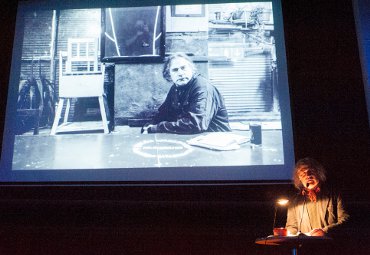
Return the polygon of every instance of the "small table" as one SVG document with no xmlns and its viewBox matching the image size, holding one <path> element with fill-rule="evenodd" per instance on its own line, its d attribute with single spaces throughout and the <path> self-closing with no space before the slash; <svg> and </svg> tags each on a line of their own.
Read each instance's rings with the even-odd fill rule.
<svg viewBox="0 0 370 255">
<path fill-rule="evenodd" d="M 333 239 L 329 237 L 325 236 L 309 236 L 305 235 L 291 236 L 271 236 L 273 235 L 262 238 L 257 238 L 255 241 L 256 244 L 264 245 L 279 246 L 289 247 L 292 251 L 291 255 L 298 255 L 298 248 L 302 246 L 303 245 L 322 245 L 327 244 L 333 241 Z"/>
</svg>

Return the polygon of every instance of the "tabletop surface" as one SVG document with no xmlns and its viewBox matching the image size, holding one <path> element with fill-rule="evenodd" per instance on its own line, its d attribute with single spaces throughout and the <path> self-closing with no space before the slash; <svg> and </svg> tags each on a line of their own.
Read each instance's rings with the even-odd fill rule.
<svg viewBox="0 0 370 255">
<path fill-rule="evenodd" d="M 54 169 L 97 169 L 162 167 L 229 166 L 264 165 L 270 165 L 283 164 L 284 158 L 282 136 L 281 130 L 269 130 L 263 132 L 262 146 L 258 147 L 251 146 L 249 142 L 240 145 L 238 149 L 227 151 L 218 151 L 190 145 L 187 141 L 205 133 L 192 135 L 163 134 L 140 134 L 140 129 L 127 127 L 111 134 L 62 134 L 54 136 L 47 135 L 31 136 L 16 136 L 14 145 L 13 170 Z M 237 131 L 233 133 L 250 137 L 249 131 Z"/>
<path fill-rule="evenodd" d="M 305 235 L 301 234 L 303 235 L 293 236 L 270 236 L 259 238 L 258 237 L 255 241 L 256 244 L 267 245 L 279 245 L 292 246 L 296 246 L 300 244 L 313 243 L 317 244 L 322 243 L 327 243 L 332 241 L 333 240 L 331 237 L 323 236 L 309 236 Z"/>
</svg>

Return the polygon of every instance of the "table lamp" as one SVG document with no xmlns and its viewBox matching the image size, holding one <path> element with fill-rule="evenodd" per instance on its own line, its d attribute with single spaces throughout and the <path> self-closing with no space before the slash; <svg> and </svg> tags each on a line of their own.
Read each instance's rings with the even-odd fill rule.
<svg viewBox="0 0 370 255">
<path fill-rule="evenodd" d="M 286 236 L 287 234 L 287 230 L 284 228 L 275 228 L 277 214 L 277 210 L 279 206 L 282 207 L 286 206 L 288 204 L 289 200 L 284 198 L 280 198 L 282 199 L 278 199 L 275 204 L 274 218 L 273 223 L 273 234 L 277 236 Z"/>
</svg>

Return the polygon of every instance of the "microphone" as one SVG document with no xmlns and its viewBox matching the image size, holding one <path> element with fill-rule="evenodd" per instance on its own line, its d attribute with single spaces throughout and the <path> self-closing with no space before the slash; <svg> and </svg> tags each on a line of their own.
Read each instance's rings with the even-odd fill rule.
<svg viewBox="0 0 370 255">
<path fill-rule="evenodd" d="M 304 197 L 302 209 L 302 213 L 300 221 L 298 231 L 297 233 L 298 235 L 302 234 L 301 231 L 301 227 L 303 219 L 304 213 L 306 202 L 306 196 L 304 193 Z M 306 188 L 309 188 L 310 184 L 311 183 L 307 183 L 306 186 Z"/>
</svg>

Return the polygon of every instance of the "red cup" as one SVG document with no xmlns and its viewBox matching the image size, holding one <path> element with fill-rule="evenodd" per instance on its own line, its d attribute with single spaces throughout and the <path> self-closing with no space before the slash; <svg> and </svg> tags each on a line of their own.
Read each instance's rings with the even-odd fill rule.
<svg viewBox="0 0 370 255">
<path fill-rule="evenodd" d="M 274 236 L 287 236 L 287 229 L 285 228 L 274 228 L 273 231 Z"/>
</svg>

